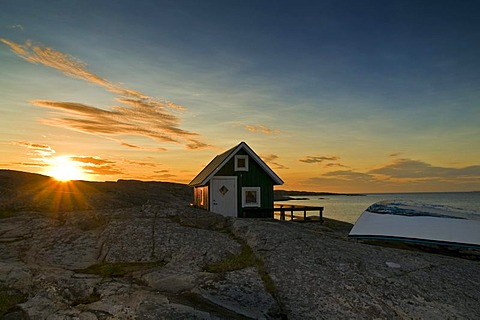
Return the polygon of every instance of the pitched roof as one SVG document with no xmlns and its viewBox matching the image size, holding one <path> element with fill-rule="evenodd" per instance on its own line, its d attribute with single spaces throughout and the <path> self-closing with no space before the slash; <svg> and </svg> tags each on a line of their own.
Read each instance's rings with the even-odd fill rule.
<svg viewBox="0 0 480 320">
<path fill-rule="evenodd" d="M 268 166 L 245 142 L 241 142 L 241 143 L 234 147 L 217 156 L 189 183 L 191 187 L 205 185 L 226 163 L 236 154 L 242 149 L 268 174 L 277 185 L 283 184 L 283 181 Z"/>
</svg>

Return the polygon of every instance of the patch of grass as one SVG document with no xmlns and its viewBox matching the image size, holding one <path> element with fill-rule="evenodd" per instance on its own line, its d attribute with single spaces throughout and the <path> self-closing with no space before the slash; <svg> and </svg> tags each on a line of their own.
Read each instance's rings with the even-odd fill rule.
<svg viewBox="0 0 480 320">
<path fill-rule="evenodd" d="M 270 293 L 273 297 L 277 299 L 277 295 L 275 285 L 269 274 L 266 271 L 262 260 L 257 263 L 257 269 L 264 284 L 266 291 Z"/>
<path fill-rule="evenodd" d="M 224 260 L 210 264 L 204 267 L 204 270 L 208 272 L 217 273 L 233 271 L 243 269 L 249 267 L 253 267 L 257 265 L 257 259 L 251 248 L 245 244 L 241 248 L 241 252 L 236 255 L 231 255 L 225 258 Z"/>
<path fill-rule="evenodd" d="M 274 282 L 266 270 L 263 260 L 255 255 L 251 247 L 242 240 L 230 233 L 228 233 L 231 238 L 242 244 L 241 251 L 239 254 L 229 256 L 223 260 L 215 263 L 210 264 L 204 267 L 204 270 L 208 272 L 217 273 L 228 272 L 243 269 L 249 267 L 255 267 L 264 285 L 266 291 L 275 299 L 280 310 L 281 319 L 287 318 L 286 316 L 285 309 L 278 295 Z"/>
<path fill-rule="evenodd" d="M 265 289 L 275 300 L 280 311 L 279 315 L 281 319 L 288 319 L 286 311 L 285 313 L 285 308 L 279 296 L 276 288 L 274 282 L 266 270 L 263 259 L 257 258 L 256 261 L 256 267 L 264 285 Z"/>
<path fill-rule="evenodd" d="M 145 270 L 165 265 L 165 262 L 162 261 L 158 262 L 129 262 L 107 263 L 101 263 L 93 265 L 84 269 L 75 270 L 80 273 L 94 274 L 104 277 L 122 277 L 133 272 L 138 271 Z"/>
<path fill-rule="evenodd" d="M 15 290 L 10 289 L 2 287 L 0 287 L 0 317 L 4 318 L 3 317 L 7 312 L 13 308 L 18 304 L 27 301 L 27 295 L 22 294 Z"/>
<path fill-rule="evenodd" d="M 210 264 L 204 267 L 204 271 L 215 273 L 228 272 L 243 269 L 249 267 L 255 267 L 260 275 L 263 282 L 267 291 L 275 297 L 276 291 L 275 286 L 273 281 L 267 272 L 266 272 L 263 260 L 257 257 L 251 248 L 251 247 L 246 244 L 242 244 L 241 252 L 238 254 L 229 256 L 223 260 L 215 263 Z"/>
<path fill-rule="evenodd" d="M 99 294 L 95 292 L 94 292 L 88 296 L 84 297 L 81 297 L 73 301 L 71 305 L 74 306 L 76 306 L 82 304 L 88 304 L 96 302 L 101 300 L 101 298 Z"/>
</svg>

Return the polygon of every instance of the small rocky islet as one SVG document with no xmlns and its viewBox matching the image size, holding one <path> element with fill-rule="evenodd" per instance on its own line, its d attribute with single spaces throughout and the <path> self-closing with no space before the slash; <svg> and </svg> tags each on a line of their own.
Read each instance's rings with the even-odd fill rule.
<svg viewBox="0 0 480 320">
<path fill-rule="evenodd" d="M 124 181 L 99 183 L 93 182 L 75 182 L 68 185 L 56 183 L 47 177 L 5 170 L 0 170 L 0 316 L 4 319 L 316 319 L 349 318 L 430 319 L 449 318 L 472 319 L 480 315 L 480 260 L 476 257 L 376 245 L 347 239 L 351 224 L 328 219 L 322 224 L 271 220 L 230 218 L 189 207 L 193 191 L 185 185 L 159 182 Z"/>
</svg>

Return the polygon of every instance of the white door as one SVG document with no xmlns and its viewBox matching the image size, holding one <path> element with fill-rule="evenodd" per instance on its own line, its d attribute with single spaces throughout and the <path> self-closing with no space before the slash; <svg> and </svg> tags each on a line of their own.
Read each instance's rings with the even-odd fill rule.
<svg viewBox="0 0 480 320">
<path fill-rule="evenodd" d="M 211 199 L 211 211 L 217 213 L 227 216 L 237 217 L 237 177 L 234 176 L 230 177 L 213 177 L 211 181 L 211 193 L 210 191 Z"/>
</svg>

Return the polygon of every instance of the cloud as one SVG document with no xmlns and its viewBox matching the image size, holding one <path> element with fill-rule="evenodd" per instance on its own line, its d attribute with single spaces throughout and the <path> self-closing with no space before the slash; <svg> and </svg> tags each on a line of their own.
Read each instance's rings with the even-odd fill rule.
<svg viewBox="0 0 480 320">
<path fill-rule="evenodd" d="M 129 148 L 138 149 L 142 149 L 142 147 L 137 145 L 130 144 L 128 143 L 122 142 L 121 145 Z"/>
<path fill-rule="evenodd" d="M 374 190 L 380 191 L 381 190 L 385 190 L 385 187 L 389 185 L 386 181 L 379 180 L 373 175 L 368 174 L 351 170 L 339 170 L 326 173 L 320 176 L 309 178 L 303 182 L 304 185 L 308 185 L 318 190 L 344 192 L 364 192 Z"/>
<path fill-rule="evenodd" d="M 148 137 L 162 143 L 183 143 L 187 149 L 194 149 L 205 148 L 211 146 L 198 139 L 198 134 L 180 128 L 180 118 L 173 113 L 187 109 L 170 101 L 157 99 L 107 80 L 87 70 L 86 64 L 71 56 L 47 47 L 34 45 L 29 41 L 22 45 L 9 40 L 0 38 L 0 42 L 8 45 L 13 52 L 30 63 L 39 64 L 55 69 L 70 77 L 76 78 L 101 87 L 118 95 L 115 101 L 121 105 L 112 106 L 110 110 L 104 110 L 97 107 L 75 102 L 43 100 L 32 100 L 34 105 L 60 111 L 64 114 L 59 118 L 43 119 L 43 123 L 50 125 L 102 136 L 136 135 Z M 127 147 L 135 147 L 130 144 L 122 144 Z"/>
<path fill-rule="evenodd" d="M 8 26 L 9 29 L 17 29 L 23 31 L 24 31 L 24 29 L 23 25 L 17 24 L 13 25 Z"/>
<path fill-rule="evenodd" d="M 373 175 L 366 173 L 358 172 L 351 170 L 340 170 L 336 171 L 328 172 L 322 175 L 323 177 L 339 179 L 344 180 L 357 180 L 368 181 L 375 180 L 375 178 Z"/>
<path fill-rule="evenodd" d="M 104 110 L 83 104 L 70 102 L 63 102 L 44 100 L 35 100 L 31 103 L 40 107 L 53 109 L 61 111 L 65 113 L 65 117 L 45 119 L 42 122 L 49 125 L 60 127 L 67 127 L 73 130 L 96 135 L 105 136 L 135 135 L 148 137 L 159 142 L 173 142 L 178 143 L 182 140 L 186 141 L 188 149 L 201 148 L 207 145 L 189 137 L 197 136 L 197 134 L 183 130 L 177 127 L 178 118 L 167 114 L 164 111 L 153 105 L 149 105 L 148 102 L 138 102 L 130 108 L 117 106 L 112 108 L 112 110 Z"/>
<path fill-rule="evenodd" d="M 435 178 L 450 179 L 454 178 L 459 179 L 480 179 L 480 165 L 477 165 L 460 168 L 439 167 L 420 161 L 408 159 L 400 159 L 383 167 L 369 171 L 370 174 L 384 175 L 390 178 L 407 179 L 433 179 Z"/>
<path fill-rule="evenodd" d="M 278 159 L 278 156 L 273 154 L 269 154 L 267 155 L 261 155 L 261 158 L 266 162 L 270 162 L 275 160 Z"/>
<path fill-rule="evenodd" d="M 349 167 L 340 163 L 328 163 L 324 166 L 327 167 L 336 167 L 349 168 Z"/>
<path fill-rule="evenodd" d="M 156 167 L 157 165 L 157 164 L 149 162 L 143 162 L 127 160 L 126 159 L 126 163 L 136 165 L 145 166 Z"/>
<path fill-rule="evenodd" d="M 288 169 L 290 168 L 282 164 L 275 162 L 270 162 L 270 164 L 274 166 L 274 169 Z"/>
<path fill-rule="evenodd" d="M 29 167 L 49 167 L 50 165 L 46 163 L 38 162 L 15 162 L 17 163 L 12 163 L 7 166 L 15 165 L 19 165 Z"/>
<path fill-rule="evenodd" d="M 209 147 L 212 145 L 204 143 L 200 141 L 194 139 L 190 139 L 189 141 L 190 142 L 186 144 L 187 148 L 190 149 L 194 150 L 197 149 L 201 149 Z"/>
<path fill-rule="evenodd" d="M 391 157 L 396 157 L 402 154 L 399 152 L 397 153 L 393 153 L 388 156 Z"/>
<path fill-rule="evenodd" d="M 252 132 L 256 132 L 266 134 L 278 134 L 280 131 L 277 129 L 271 129 L 264 125 L 260 124 L 261 125 L 245 125 L 245 129 Z"/>
<path fill-rule="evenodd" d="M 56 153 L 49 145 L 43 144 L 35 143 L 24 141 L 16 141 L 18 142 L 14 142 L 14 144 L 20 146 L 25 147 L 31 150 L 36 154 L 41 156 L 46 157 L 50 156 Z"/>
<path fill-rule="evenodd" d="M 73 156 L 69 159 L 82 164 L 81 167 L 86 172 L 90 174 L 103 175 L 118 175 L 124 173 L 117 168 L 116 169 L 115 162 L 97 157 L 85 156 Z"/>
<path fill-rule="evenodd" d="M 289 168 L 275 161 L 275 160 L 279 158 L 277 155 L 271 154 L 267 154 L 269 155 L 261 155 L 261 158 L 267 163 L 275 167 L 273 168 L 275 169 L 289 169 Z"/>
<path fill-rule="evenodd" d="M 307 156 L 303 159 L 301 159 L 298 161 L 311 164 L 312 163 L 320 163 L 326 161 L 336 161 L 340 159 L 339 157 L 335 156 Z"/>
<path fill-rule="evenodd" d="M 454 188 L 461 190 L 476 190 L 480 185 L 480 165 L 469 166 L 461 168 L 438 167 L 422 161 L 407 159 L 400 159 L 379 168 L 365 172 L 360 172 L 352 170 L 340 170 L 327 172 L 319 176 L 308 179 L 304 183 L 318 187 L 327 188 L 338 190 L 355 190 L 358 192 L 366 192 L 364 190 L 375 190 L 380 193 L 384 190 L 412 191 L 424 191 L 428 190 L 437 191 L 450 190 Z"/>
<path fill-rule="evenodd" d="M 392 180 L 401 181 L 402 179 L 411 181 L 418 180 L 432 180 L 445 181 L 453 179 L 462 179 L 471 180 L 480 178 L 480 165 L 471 166 L 460 168 L 437 167 L 422 161 L 407 159 L 400 159 L 383 167 L 365 172 L 359 172 L 351 170 L 341 170 L 324 173 L 321 177 L 348 180 L 380 181 Z"/>
<path fill-rule="evenodd" d="M 103 159 L 99 157 L 89 156 L 68 156 L 68 159 L 77 163 L 79 167 L 89 174 L 104 175 L 123 175 L 122 171 L 116 167 L 116 162 L 114 161 Z M 34 143 L 26 141 L 18 141 L 13 144 L 28 148 L 28 149 L 32 151 L 34 156 L 29 159 L 32 162 L 24 162 L 12 163 L 18 165 L 32 167 L 52 167 L 52 161 L 57 157 L 53 156 L 56 152 L 52 147 L 46 144 Z M 136 165 L 143 165 L 139 162 L 135 162 Z"/>
<path fill-rule="evenodd" d="M 168 179 L 176 177 L 176 175 L 172 174 L 159 174 L 161 175 L 155 175 L 147 177 L 150 179 L 152 178 L 157 179 Z"/>
<path fill-rule="evenodd" d="M 113 166 L 107 165 L 104 166 L 97 167 L 95 166 L 88 166 L 88 168 L 83 167 L 85 168 L 83 169 L 90 174 L 101 175 L 116 175 L 116 176 L 125 174 L 123 172 Z"/>
<path fill-rule="evenodd" d="M 434 166 L 425 162 L 408 159 L 400 159 L 379 168 L 365 172 L 360 172 L 352 170 L 340 170 L 328 172 L 318 176 L 310 178 L 304 181 L 304 185 L 311 185 L 313 189 L 321 187 L 324 190 L 336 190 L 342 192 L 350 191 L 351 192 L 403 192 L 407 191 L 414 192 L 429 191 L 462 190 L 478 190 L 480 178 L 480 165 L 469 166 L 461 168 L 454 168 Z"/>
<path fill-rule="evenodd" d="M 87 165 L 94 166 L 100 166 L 112 164 L 115 162 L 96 157 L 82 156 L 74 156 L 69 158 L 71 159 L 71 160 L 82 163 Z"/>
<path fill-rule="evenodd" d="M 148 177 L 150 179 L 154 178 L 155 179 L 167 179 L 176 177 L 176 175 L 174 174 L 169 173 L 169 170 L 164 169 L 162 170 L 158 170 L 154 171 L 155 174 Z"/>
<path fill-rule="evenodd" d="M 136 145 L 130 143 L 122 142 L 118 140 L 114 139 L 117 141 L 119 141 L 122 146 L 134 149 L 145 150 L 151 151 L 164 152 L 168 150 L 165 148 L 159 148 L 148 147 Z"/>
<path fill-rule="evenodd" d="M 13 52 L 25 60 L 31 63 L 44 65 L 60 71 L 66 75 L 74 78 L 81 79 L 94 84 L 101 86 L 114 93 L 127 96 L 135 96 L 141 98 L 146 98 L 148 97 L 137 91 L 125 88 L 117 84 L 112 83 L 105 79 L 97 75 L 86 70 L 86 64 L 71 56 L 55 50 L 51 48 L 42 46 L 34 46 L 31 41 L 27 41 L 24 45 L 5 39 L 0 38 L 0 41 L 9 46 Z"/>
</svg>

